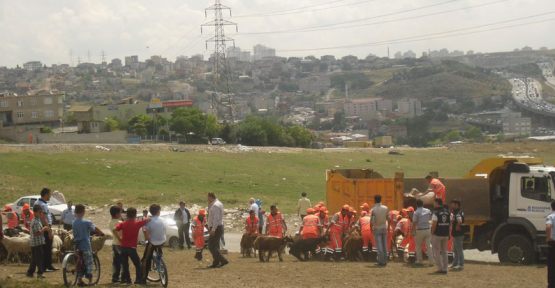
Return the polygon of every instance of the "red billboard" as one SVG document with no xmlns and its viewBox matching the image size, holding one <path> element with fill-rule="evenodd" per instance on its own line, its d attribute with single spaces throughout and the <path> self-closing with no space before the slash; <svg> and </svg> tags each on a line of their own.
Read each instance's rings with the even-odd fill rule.
<svg viewBox="0 0 555 288">
<path fill-rule="evenodd" d="M 189 100 L 178 100 L 174 101 L 167 101 L 162 103 L 163 107 L 191 107 L 193 106 L 193 102 Z"/>
</svg>

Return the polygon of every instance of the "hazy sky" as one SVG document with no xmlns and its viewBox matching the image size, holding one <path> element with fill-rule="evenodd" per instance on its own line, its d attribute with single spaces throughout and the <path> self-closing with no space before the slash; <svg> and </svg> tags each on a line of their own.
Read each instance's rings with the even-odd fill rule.
<svg viewBox="0 0 555 288">
<path fill-rule="evenodd" d="M 363 57 L 371 53 L 385 57 L 389 46 L 392 56 L 397 51 L 414 50 L 418 55 L 429 49 L 472 50 L 484 52 L 509 50 L 527 45 L 537 48 L 544 46 L 555 48 L 555 0 L 300 0 L 223 0 L 223 4 L 232 7 L 234 17 L 228 19 L 239 24 L 239 35 L 232 26 L 227 30 L 229 35 L 235 38 L 237 46 L 249 50 L 258 43 L 276 48 L 279 56 L 292 56 L 333 54 L 339 56 L 351 54 Z M 152 55 L 161 55 L 173 61 L 177 55 L 208 54 L 204 42 L 210 31 L 201 37 L 199 25 L 211 18 L 205 18 L 203 9 L 214 1 L 193 0 L 0 0 L 0 66 L 14 66 L 32 60 L 39 60 L 46 64 L 69 63 L 72 52 L 75 65 L 79 56 L 86 63 L 89 53 L 91 62 L 100 62 L 101 51 L 105 51 L 107 60 L 137 54 L 143 59 Z M 320 30 L 308 32 L 279 33 L 307 27 Z M 328 50 L 309 50 L 321 47 L 349 46 Z M 484 32 L 469 34 L 473 31 L 493 30 Z M 247 34 L 256 32 L 273 32 L 264 34 Z M 444 37 L 454 34 L 464 34 L 451 37 Z M 412 41 L 427 38 L 422 41 Z"/>
</svg>

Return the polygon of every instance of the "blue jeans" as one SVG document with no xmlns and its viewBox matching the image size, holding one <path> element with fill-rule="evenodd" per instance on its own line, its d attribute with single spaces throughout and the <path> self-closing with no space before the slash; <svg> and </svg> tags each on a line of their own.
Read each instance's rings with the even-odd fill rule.
<svg viewBox="0 0 555 288">
<path fill-rule="evenodd" d="M 454 257 L 453 262 L 453 267 L 459 266 L 460 267 L 464 267 L 464 256 L 463 245 L 464 235 L 460 236 L 455 236 L 453 242 Z"/>
<path fill-rule="evenodd" d="M 385 228 L 381 228 L 383 229 L 378 229 L 374 230 L 374 236 L 377 247 L 377 263 L 381 265 L 386 265 L 387 263 L 387 229 Z"/>
</svg>

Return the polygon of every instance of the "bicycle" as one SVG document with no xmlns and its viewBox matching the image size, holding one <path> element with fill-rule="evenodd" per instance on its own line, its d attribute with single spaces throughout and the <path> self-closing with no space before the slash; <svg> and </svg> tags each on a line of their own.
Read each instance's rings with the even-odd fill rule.
<svg viewBox="0 0 555 288">
<path fill-rule="evenodd" d="M 153 255 L 150 267 L 151 268 L 146 271 L 147 275 L 146 279 L 151 282 L 161 282 L 163 287 L 168 287 L 168 274 L 166 265 L 163 259 L 163 255 L 158 253 L 158 252 L 155 248 Z M 154 273 L 148 273 L 150 272 L 156 272 Z"/>
<path fill-rule="evenodd" d="M 79 276 L 85 274 L 85 266 L 83 256 L 81 251 L 77 250 L 74 252 L 70 251 L 64 257 L 62 266 L 63 268 L 63 277 L 65 287 L 77 286 L 78 284 Z M 91 284 L 94 285 L 98 284 L 100 278 L 101 268 L 99 259 L 96 252 L 93 252 L 93 260 L 94 266 L 92 270 L 92 279 Z"/>
</svg>

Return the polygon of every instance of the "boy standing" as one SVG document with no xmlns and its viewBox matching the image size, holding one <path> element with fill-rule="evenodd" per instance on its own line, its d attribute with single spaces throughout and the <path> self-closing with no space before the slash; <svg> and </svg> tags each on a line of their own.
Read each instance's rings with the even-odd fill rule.
<svg viewBox="0 0 555 288">
<path fill-rule="evenodd" d="M 127 220 L 116 225 L 116 231 L 121 231 L 122 235 L 121 240 L 121 255 L 123 272 L 121 282 L 124 283 L 131 284 L 131 281 L 129 269 L 129 257 L 135 266 L 136 274 L 135 284 L 146 284 L 142 276 L 140 259 L 136 251 L 138 234 L 141 229 L 149 220 L 147 219 L 140 221 L 136 221 L 137 211 L 135 208 L 131 207 L 127 209 Z"/>
<path fill-rule="evenodd" d="M 112 266 L 112 283 L 116 283 L 120 282 L 120 275 L 122 270 L 121 249 L 121 232 L 116 231 L 116 226 L 123 221 L 121 221 L 121 214 L 122 212 L 120 206 L 111 206 L 110 211 L 111 219 L 109 223 L 109 228 L 113 235 L 112 248 L 113 255 Z"/>
<path fill-rule="evenodd" d="M 90 220 L 83 219 L 85 212 L 85 206 L 81 204 L 75 205 L 75 215 L 76 219 L 73 221 L 72 230 L 74 237 L 74 243 L 77 250 L 82 253 L 83 260 L 85 267 L 85 275 L 78 275 L 78 285 L 85 285 L 82 279 L 84 276 L 88 281 L 89 286 L 92 282 L 92 272 L 94 264 L 93 259 L 93 254 L 90 239 L 90 235 L 94 233 L 99 236 L 104 236 L 103 232 L 98 229 Z"/>
<path fill-rule="evenodd" d="M 166 231 L 165 226 L 163 221 L 160 217 L 161 206 L 157 204 L 153 204 L 149 207 L 149 211 L 152 216 L 150 220 L 145 226 L 145 238 L 148 242 L 145 249 L 142 261 L 142 273 L 145 282 L 147 277 L 150 269 L 154 251 L 156 251 L 158 256 L 162 256 L 162 248 L 166 241 Z"/>
<path fill-rule="evenodd" d="M 198 261 L 202 261 L 202 252 L 204 248 L 205 244 L 204 237 L 204 228 L 206 224 L 206 220 L 205 218 L 206 212 L 204 209 L 200 209 L 197 216 L 193 219 L 192 224 L 192 234 L 195 245 L 196 251 L 195 257 Z"/>
<path fill-rule="evenodd" d="M 38 205 L 34 205 L 33 210 L 34 214 L 38 216 L 31 221 L 30 228 L 30 243 L 32 251 L 32 256 L 30 265 L 26 274 L 28 278 L 29 277 L 33 277 L 36 268 L 37 270 L 37 278 L 44 278 L 43 274 L 44 270 L 43 252 L 45 241 L 44 235 L 49 229 L 48 225 L 43 227 L 40 219 L 42 215 L 42 208 Z"/>
</svg>

